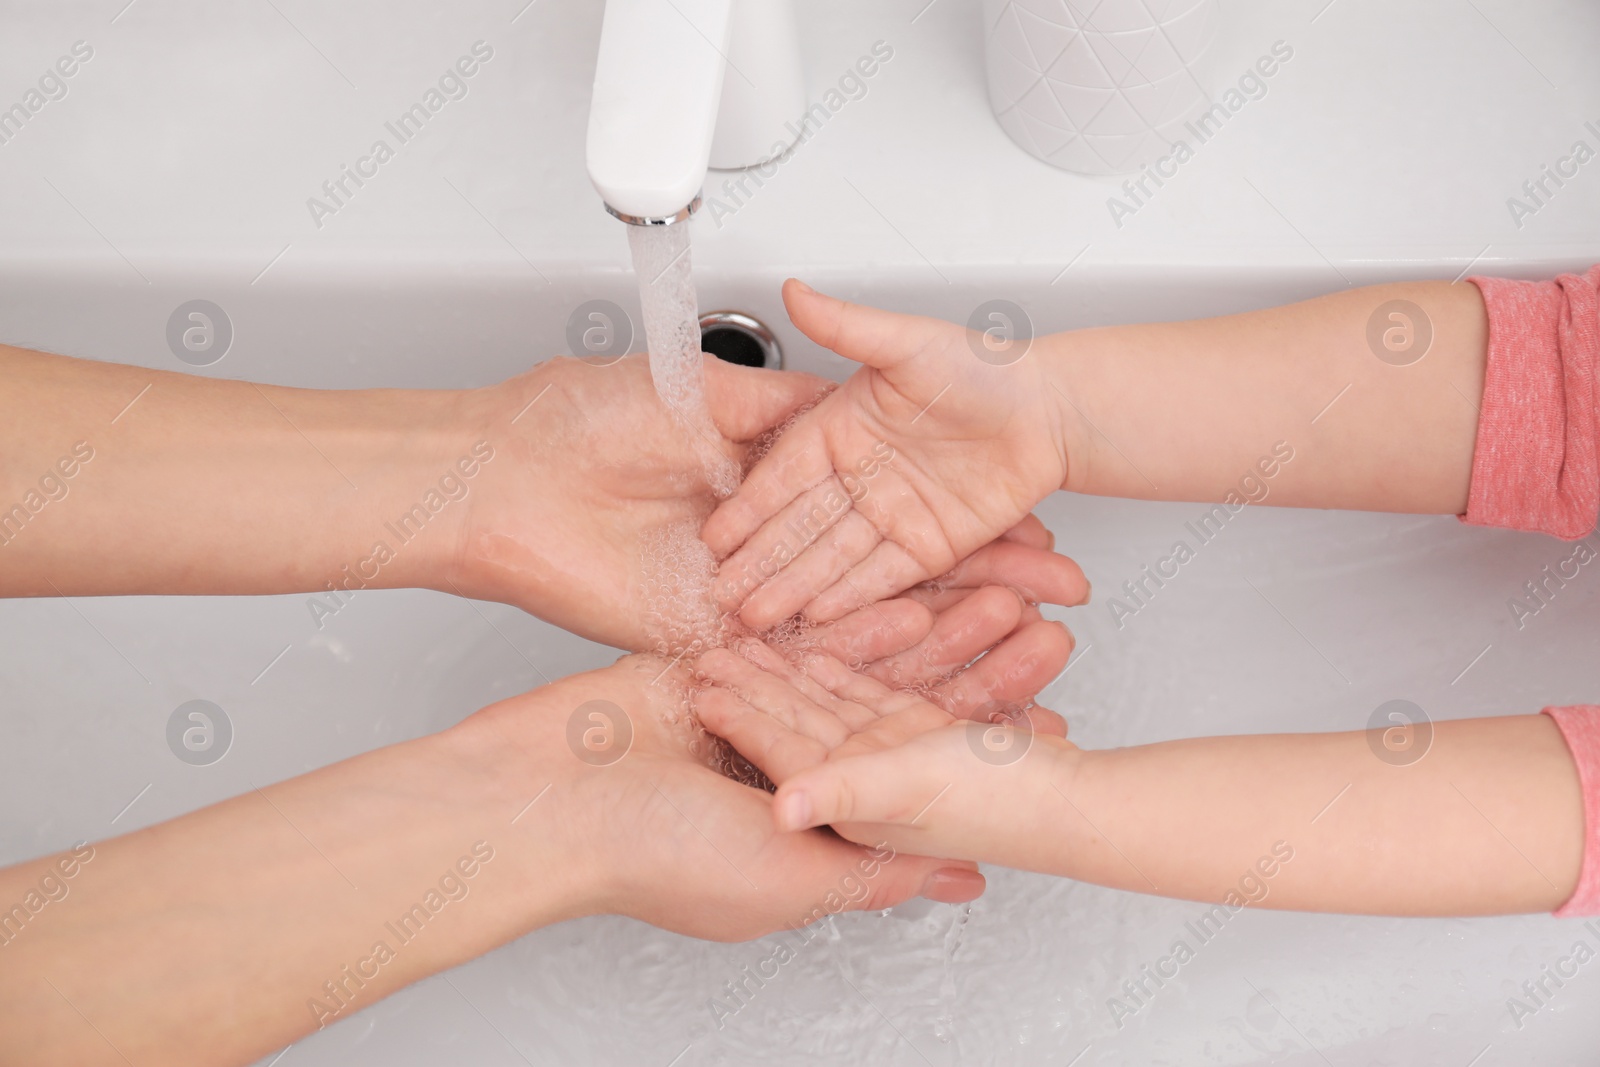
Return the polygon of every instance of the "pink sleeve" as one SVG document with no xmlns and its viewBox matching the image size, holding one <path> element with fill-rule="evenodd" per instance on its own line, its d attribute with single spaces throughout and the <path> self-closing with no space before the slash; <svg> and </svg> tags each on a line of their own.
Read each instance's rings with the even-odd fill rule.
<svg viewBox="0 0 1600 1067">
<path fill-rule="evenodd" d="M 1600 509 L 1600 467 L 1597 463 L 1597 365 L 1600 361 L 1600 265 L 1581 275 L 1566 274 L 1549 283 L 1473 277 L 1487 307 L 1489 328 L 1486 374 L 1466 514 L 1461 518 L 1468 523 L 1541 532 L 1571 540 L 1591 532 Z"/>
<path fill-rule="evenodd" d="M 1600 397 L 1596 388 L 1600 367 L 1600 265 L 1582 275 L 1564 275 L 1552 282 L 1535 283 L 1473 276 L 1487 307 L 1489 332 L 1485 382 L 1465 522 L 1544 533 L 1573 540 L 1593 531 L 1600 512 Z M 1584 799 L 1585 845 L 1578 886 L 1556 916 L 1600 915 L 1600 705 L 1544 708 L 1557 724 L 1574 758 Z"/>
<path fill-rule="evenodd" d="M 1577 705 L 1542 709 L 1556 722 L 1573 756 L 1577 769 L 1583 797 L 1585 825 L 1584 853 L 1578 883 L 1571 897 L 1554 914 L 1559 917 L 1600 915 L 1600 705 Z"/>
</svg>

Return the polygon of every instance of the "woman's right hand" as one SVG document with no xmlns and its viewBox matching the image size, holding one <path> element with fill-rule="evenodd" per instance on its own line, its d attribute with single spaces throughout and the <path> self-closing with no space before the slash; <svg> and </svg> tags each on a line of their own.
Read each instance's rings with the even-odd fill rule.
<svg viewBox="0 0 1600 1067">
<path fill-rule="evenodd" d="M 689 713 L 689 671 L 654 657 L 629 656 L 609 668 L 573 676 L 484 709 L 454 728 L 491 761 L 514 797 L 534 797 L 548 785 L 550 794 L 517 822 L 542 844 L 527 878 L 550 879 L 552 858 L 565 857 L 554 868 L 575 887 L 565 896 L 571 914 L 619 913 L 686 935 L 722 941 L 744 940 L 809 923 L 834 911 L 883 909 L 918 895 L 949 902 L 968 901 L 983 892 L 983 879 L 969 863 L 927 859 L 868 842 L 862 847 L 825 832 L 783 833 L 773 824 L 771 794 L 727 777 L 709 764 L 716 742 L 697 730 Z"/>
<path fill-rule="evenodd" d="M 703 451 L 656 397 L 646 360 L 634 356 L 605 367 L 560 358 L 492 388 L 450 399 L 463 439 L 488 442 L 497 458 L 482 465 L 466 498 L 448 513 L 457 524 L 452 551 L 431 568 L 426 584 L 445 592 L 511 603 L 579 635 L 630 651 L 659 651 L 664 628 L 683 633 L 717 624 L 718 610 L 710 601 L 713 561 L 692 559 L 693 532 L 716 505 L 704 476 Z M 938 665 L 946 675 L 1010 634 L 1007 652 L 951 691 L 957 705 L 1029 696 L 1061 669 L 1042 670 L 1071 648 L 1058 625 L 1043 622 L 1031 603 L 1079 604 L 1088 586 L 1075 562 L 1052 551 L 1051 535 L 1036 518 L 1020 514 L 933 586 L 892 602 L 871 601 L 834 616 L 812 635 L 836 656 L 867 664 L 893 655 L 898 670 L 912 659 Z M 738 462 L 763 432 L 824 391 L 826 383 L 806 375 L 749 369 L 707 360 L 707 397 L 724 456 Z M 643 565 L 646 544 L 676 526 L 687 538 L 676 578 L 689 594 L 695 592 L 695 566 L 704 565 L 706 603 L 682 605 L 682 618 L 656 618 L 645 589 L 654 576 Z M 1020 677 L 985 682 L 1006 661 L 1035 664 Z M 1006 586 L 1028 603 L 1015 611 L 992 585 Z M 995 620 L 1008 613 L 1012 623 L 995 632 Z"/>
</svg>

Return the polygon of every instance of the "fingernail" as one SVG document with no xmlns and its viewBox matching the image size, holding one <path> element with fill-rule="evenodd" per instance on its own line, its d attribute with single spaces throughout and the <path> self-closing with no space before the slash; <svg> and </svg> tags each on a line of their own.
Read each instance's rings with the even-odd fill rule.
<svg viewBox="0 0 1600 1067">
<path fill-rule="evenodd" d="M 795 792 L 779 799 L 776 806 L 776 824 L 780 831 L 794 831 L 808 828 L 811 823 L 813 808 L 809 796 L 803 792 Z"/>
<path fill-rule="evenodd" d="M 1089 603 L 1092 598 L 1092 582 L 1086 581 L 1086 590 L 1083 602 L 1085 604 Z"/>
<path fill-rule="evenodd" d="M 964 903 L 975 899 L 983 893 L 986 886 L 985 878 L 978 871 L 961 868 L 946 868 L 933 871 L 925 881 L 920 893 L 923 898 L 945 903 Z"/>
<path fill-rule="evenodd" d="M 814 290 L 804 282 L 798 279 L 790 279 L 800 292 L 808 295 L 814 293 Z"/>
</svg>

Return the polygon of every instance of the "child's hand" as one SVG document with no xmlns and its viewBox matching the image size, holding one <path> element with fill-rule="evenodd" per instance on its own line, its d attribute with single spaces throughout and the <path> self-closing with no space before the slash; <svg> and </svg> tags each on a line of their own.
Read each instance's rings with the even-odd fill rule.
<svg viewBox="0 0 1600 1067">
<path fill-rule="evenodd" d="M 1024 832 L 1030 814 L 1063 810 L 1077 750 L 1069 741 L 1018 725 L 959 721 L 930 702 L 849 670 L 825 654 L 807 659 L 803 673 L 768 647 L 753 642 L 739 647 L 750 658 L 719 649 L 702 656 L 696 669 L 713 684 L 695 694 L 695 708 L 705 726 L 726 739 L 779 786 L 773 810 L 777 828 L 790 831 L 831 824 L 842 836 L 860 842 L 887 841 L 898 850 L 935 857 L 972 859 L 1037 870 L 1050 869 L 1049 836 Z"/>
<path fill-rule="evenodd" d="M 812 620 L 829 621 L 944 573 L 1023 520 L 1033 506 L 1065 482 L 1067 461 L 1060 400 L 1034 354 L 1000 367 L 977 357 L 969 330 L 943 321 L 899 315 L 834 300 L 791 279 L 783 293 L 792 320 L 808 337 L 865 366 L 796 423 L 706 523 L 701 536 L 723 562 L 718 589 L 720 606 L 762 630 L 803 609 Z M 1030 599 L 1075 605 L 1086 600 L 1088 588 L 1077 568 L 1066 561 L 1054 569 L 1031 575 Z"/>
<path fill-rule="evenodd" d="M 1074 646 L 1072 636 L 1064 625 L 1043 619 L 1037 608 L 1024 603 L 1015 592 L 1001 586 L 987 586 L 972 590 L 949 590 L 935 595 L 918 588 L 904 597 L 878 603 L 811 632 L 803 646 L 848 664 L 851 669 L 896 687 L 916 686 L 929 699 L 958 719 L 986 719 L 995 708 L 1028 703 L 1064 669 Z M 1050 711 L 1034 709 L 1042 721 L 1034 729 L 1064 734 L 1064 724 Z"/>
<path fill-rule="evenodd" d="M 1045 619 L 1032 602 L 1031 576 L 1076 570 L 1073 562 L 1050 551 L 1051 534 L 1031 515 L 1006 536 L 975 553 L 941 581 L 912 587 L 903 597 L 877 602 L 809 632 L 805 646 L 840 659 L 854 669 L 893 686 L 922 686 L 928 697 L 958 718 L 984 718 L 996 706 L 1029 702 L 1065 668 L 1075 643 L 1066 626 Z M 1036 724 L 1035 729 L 1064 732 L 1053 713 L 1037 710 L 1051 725 Z"/>
</svg>

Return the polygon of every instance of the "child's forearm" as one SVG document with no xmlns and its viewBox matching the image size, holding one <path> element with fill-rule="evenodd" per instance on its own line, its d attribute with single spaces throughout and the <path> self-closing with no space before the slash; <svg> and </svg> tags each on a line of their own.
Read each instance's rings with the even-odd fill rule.
<svg viewBox="0 0 1600 1067">
<path fill-rule="evenodd" d="M 1412 762 L 1388 749 L 1389 761 L 1379 757 L 1367 732 L 1208 738 L 1092 752 L 1061 751 L 1056 786 L 1065 801 L 1051 820 L 1049 855 L 1028 866 L 1090 882 L 1190 899 L 1289 909 L 1408 915 L 1464 915 L 1555 910 L 1577 885 L 1584 843 L 1584 807 L 1573 760 L 1555 723 L 1543 715 L 1437 722 L 1427 754 Z"/>
<path fill-rule="evenodd" d="M 1067 427 L 1068 491 L 1154 499 L 1223 500 L 1231 492 L 1243 499 L 1259 498 L 1263 484 L 1271 504 L 1432 513 L 1465 512 L 1484 376 L 1487 324 L 1482 297 L 1473 283 L 1422 282 L 1369 287 L 1252 313 L 1199 321 L 1088 330 L 1056 335 L 1042 343 Z M 1281 463 L 1286 446 L 1294 458 Z M 1419 314 L 1392 301 L 1407 301 Z"/>
</svg>

